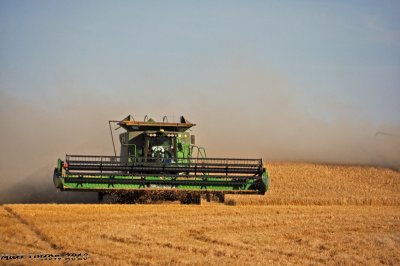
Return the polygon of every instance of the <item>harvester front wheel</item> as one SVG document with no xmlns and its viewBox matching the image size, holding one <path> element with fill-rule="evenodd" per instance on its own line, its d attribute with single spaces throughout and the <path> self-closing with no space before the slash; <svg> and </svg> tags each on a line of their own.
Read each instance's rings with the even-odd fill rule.
<svg viewBox="0 0 400 266">
<path fill-rule="evenodd" d="M 188 193 L 182 197 L 180 201 L 182 205 L 183 204 L 193 204 L 200 205 L 201 203 L 201 199 L 200 194 L 194 194 Z"/>
<path fill-rule="evenodd" d="M 225 202 L 225 194 L 221 192 L 220 193 L 216 193 L 215 197 L 216 196 L 218 200 L 218 202 L 223 203 Z"/>
<path fill-rule="evenodd" d="M 104 195 L 106 194 L 102 192 L 98 192 L 98 201 L 100 202 L 104 200 Z"/>
</svg>

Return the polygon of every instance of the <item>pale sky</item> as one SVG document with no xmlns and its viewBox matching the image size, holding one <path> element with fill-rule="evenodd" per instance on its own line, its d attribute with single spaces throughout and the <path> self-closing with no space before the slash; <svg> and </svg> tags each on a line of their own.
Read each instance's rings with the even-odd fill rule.
<svg viewBox="0 0 400 266">
<path fill-rule="evenodd" d="M 106 130 L 106 119 L 120 119 L 130 113 L 141 118 L 148 113 L 156 116 L 185 114 L 191 121 L 199 124 L 204 142 L 217 142 L 226 147 L 232 145 L 233 138 L 238 139 L 238 149 L 226 149 L 237 154 L 249 147 L 248 154 L 255 154 L 250 146 L 257 147 L 255 157 L 273 154 L 271 146 L 277 145 L 277 149 L 298 155 L 305 148 L 311 159 L 338 158 L 357 137 L 350 138 L 346 141 L 337 138 L 363 131 L 371 139 L 377 131 L 389 131 L 393 134 L 400 134 L 400 1 L 89 1 L 12 1 L 0 0 L 0 96 L 57 116 L 61 120 L 78 108 L 86 108 L 77 119 L 96 118 L 100 106 Z M 320 140 L 315 146 L 323 147 L 327 137 L 331 143 L 340 143 L 334 157 L 321 157 L 320 153 L 301 146 L 304 138 L 294 134 L 307 129 L 308 140 Z M 224 137 L 224 130 L 235 131 L 228 126 L 240 120 L 241 129 L 256 131 L 257 144 L 245 144 L 247 136 L 232 133 L 232 139 Z M 360 143 L 352 149 L 364 154 L 364 144 Z M 207 126 L 222 127 L 218 135 Z M 354 155 L 352 162 L 368 162 Z M 268 142 L 260 137 L 273 132 Z M 12 111 L 0 109 L 6 117 Z M 319 131 L 319 136 L 309 136 Z"/>
<path fill-rule="evenodd" d="M 286 86 L 298 97 L 297 103 L 315 116 L 328 118 L 332 115 L 327 105 L 332 101 L 351 107 L 354 118 L 367 119 L 377 122 L 400 123 L 400 5 L 398 1 L 10 1 L 0 0 L 0 90 L 24 100 L 30 99 L 36 103 L 45 104 L 59 96 L 59 91 L 67 97 L 80 96 L 81 90 L 114 98 L 130 96 L 148 101 L 155 94 L 178 100 L 184 100 L 179 92 L 196 88 L 200 82 L 204 85 L 201 93 L 217 103 L 224 93 L 213 94 L 215 90 L 228 90 L 217 85 L 239 68 L 243 60 L 244 68 L 248 65 L 266 72 L 270 71 L 286 82 Z M 252 90 L 251 86 L 244 88 L 244 84 L 236 90 Z M 142 90 L 152 86 L 151 93 Z M 254 99 L 255 103 L 265 99 Z M 57 108 L 49 104 L 48 108 Z"/>
</svg>

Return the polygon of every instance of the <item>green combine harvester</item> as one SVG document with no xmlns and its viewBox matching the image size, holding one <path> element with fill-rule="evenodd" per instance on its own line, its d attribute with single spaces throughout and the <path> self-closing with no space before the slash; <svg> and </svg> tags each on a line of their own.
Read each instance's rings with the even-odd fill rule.
<svg viewBox="0 0 400 266">
<path fill-rule="evenodd" d="M 192 203 L 199 204 L 202 195 L 209 201 L 214 198 L 223 203 L 226 194 L 257 194 L 264 195 L 269 185 L 269 177 L 261 159 L 247 159 L 207 158 L 205 148 L 195 145 L 195 136 L 190 134 L 189 129 L 195 125 L 181 116 L 179 123 L 169 123 L 166 116 L 161 123 L 147 117 L 142 121 L 136 121 L 130 115 L 121 121 L 109 120 L 110 129 L 115 156 L 72 155 L 66 155 L 64 160 L 58 159 L 53 178 L 55 187 L 63 191 L 96 191 L 101 201 L 105 195 L 116 195 L 125 202 L 135 202 L 135 198 L 145 193 L 164 192 L 168 195 L 178 195 L 182 203 Z M 116 155 L 113 135 L 111 127 L 112 122 L 127 131 L 119 135 L 120 147 L 120 156 Z"/>
</svg>

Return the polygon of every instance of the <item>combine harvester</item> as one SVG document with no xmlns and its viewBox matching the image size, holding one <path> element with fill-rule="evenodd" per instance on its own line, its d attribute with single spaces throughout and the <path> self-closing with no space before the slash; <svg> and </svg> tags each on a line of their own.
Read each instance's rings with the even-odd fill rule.
<svg viewBox="0 0 400 266">
<path fill-rule="evenodd" d="M 55 187 L 63 191 L 96 191 L 101 201 L 105 195 L 116 195 L 120 202 L 135 202 L 135 198 L 150 192 L 162 191 L 167 195 L 180 195 L 175 198 L 186 204 L 190 203 L 199 204 L 203 194 L 209 202 L 212 197 L 223 203 L 226 194 L 257 194 L 264 195 L 269 185 L 269 177 L 261 159 L 245 159 L 207 158 L 205 149 L 195 145 L 195 136 L 190 134 L 189 129 L 196 125 L 189 122 L 182 116 L 179 123 L 170 123 L 165 116 L 162 122 L 157 122 L 152 119 L 145 117 L 144 121 L 135 121 L 130 115 L 121 121 L 109 121 L 111 136 L 114 149 L 114 156 L 72 155 L 66 155 L 65 160 L 58 159 L 57 167 L 54 171 L 53 179 Z M 115 123 L 127 131 L 119 135 L 120 145 L 120 157 L 116 155 L 111 123 Z"/>
</svg>

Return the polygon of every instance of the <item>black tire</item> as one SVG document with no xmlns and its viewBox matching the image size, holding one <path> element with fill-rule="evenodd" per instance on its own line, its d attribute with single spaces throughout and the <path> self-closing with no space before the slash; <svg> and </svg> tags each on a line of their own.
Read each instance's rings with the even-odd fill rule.
<svg viewBox="0 0 400 266">
<path fill-rule="evenodd" d="M 201 203 L 201 198 L 200 194 L 195 194 L 189 193 L 185 195 L 180 199 L 181 204 L 193 204 L 200 205 Z"/>
<path fill-rule="evenodd" d="M 206 200 L 207 202 L 211 202 L 211 195 L 208 191 L 206 194 Z"/>
<path fill-rule="evenodd" d="M 181 204 L 191 204 L 192 202 L 192 198 L 190 194 L 186 194 L 185 196 L 182 196 L 180 200 Z"/>
<path fill-rule="evenodd" d="M 225 194 L 223 193 L 217 193 L 216 196 L 218 200 L 218 202 L 223 203 L 225 202 Z"/>
<path fill-rule="evenodd" d="M 106 194 L 102 192 L 98 192 L 98 200 L 99 202 L 103 201 L 104 197 L 104 194 Z"/>
<path fill-rule="evenodd" d="M 192 195 L 192 202 L 193 204 L 200 205 L 201 203 L 201 198 L 200 194 L 194 194 L 196 195 Z"/>
</svg>

